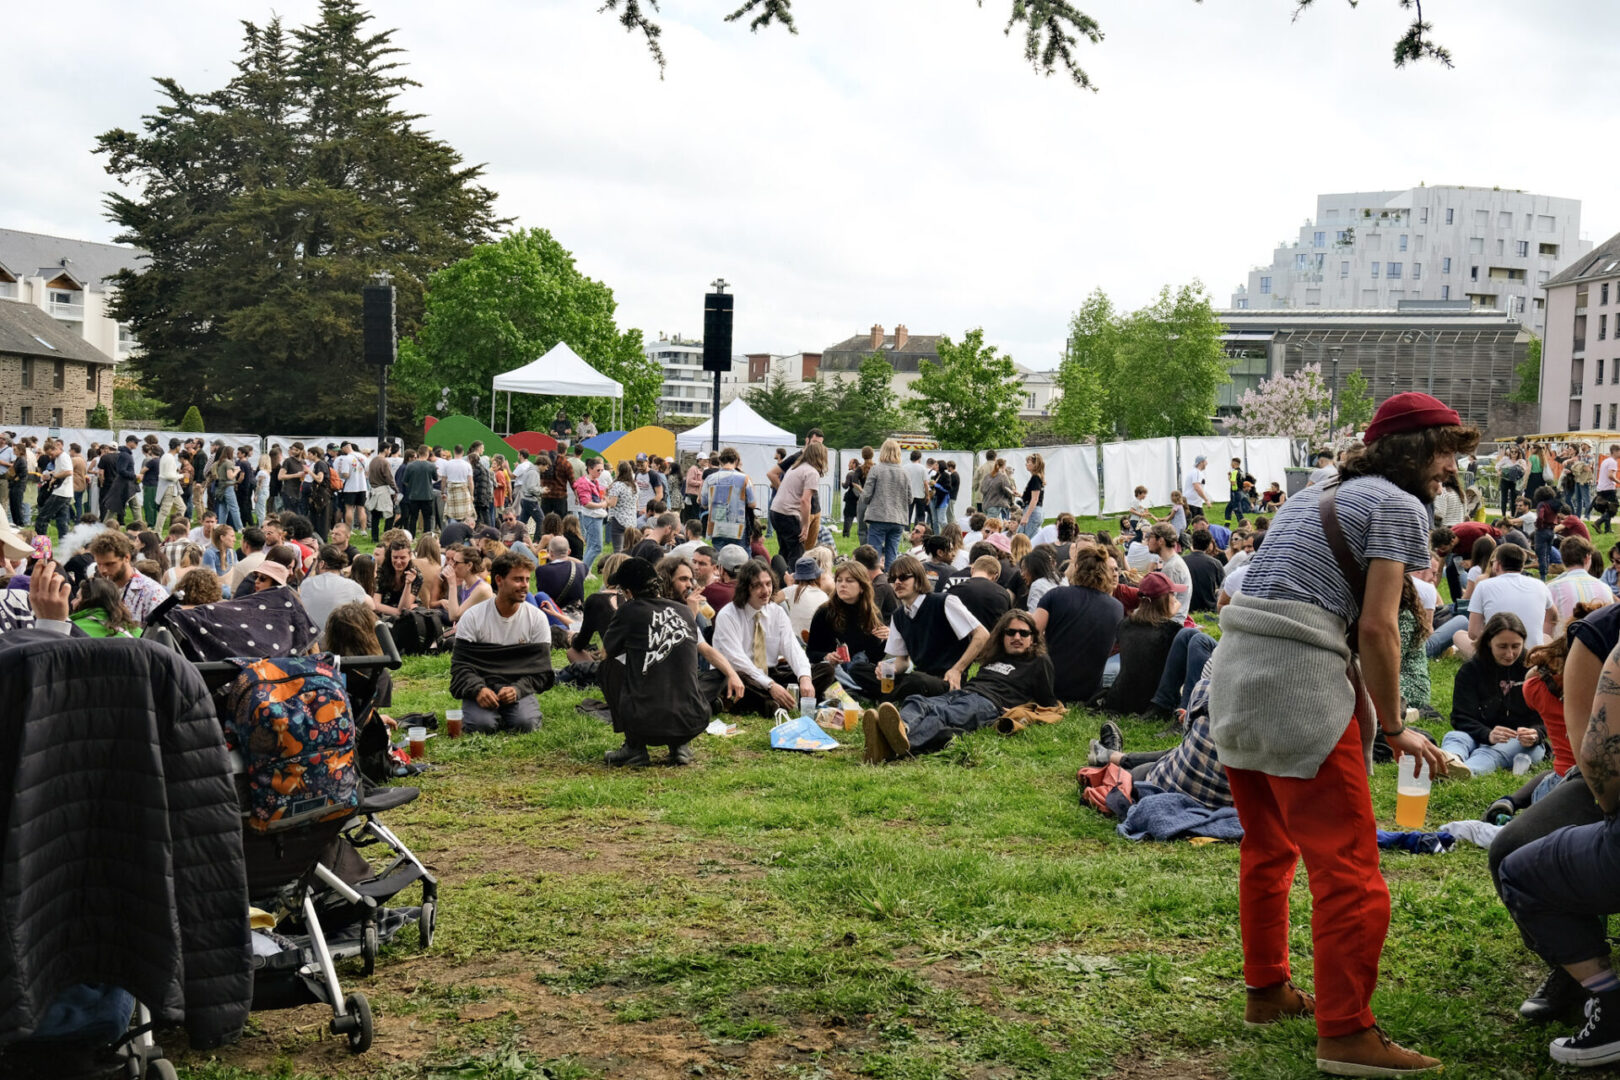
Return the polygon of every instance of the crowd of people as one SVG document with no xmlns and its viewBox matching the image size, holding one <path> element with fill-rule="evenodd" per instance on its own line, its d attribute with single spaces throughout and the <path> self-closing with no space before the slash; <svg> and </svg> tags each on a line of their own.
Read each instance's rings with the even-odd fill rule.
<svg viewBox="0 0 1620 1080">
<path fill-rule="evenodd" d="M 1143 487 L 1114 529 L 1089 530 L 1047 501 L 1046 465 L 1038 451 L 1024 457 L 1021 488 L 1004 456 L 989 450 L 969 475 L 890 438 L 832 477 L 822 432 L 813 429 L 756 484 L 733 447 L 678 463 L 652 454 L 610 463 L 576 445 L 508 462 L 482 447 L 273 446 L 268 454 L 192 437 L 88 447 L 0 435 L 1 630 L 42 620 L 63 633 L 132 637 L 167 614 L 284 590 L 320 631 L 365 620 L 386 626 L 400 651 L 449 654 L 449 687 L 471 732 L 532 731 L 543 723 L 539 697 L 557 682 L 599 688 L 622 745 L 605 756 L 607 766 L 647 766 L 660 746 L 675 766 L 693 762 L 693 740 L 720 714 L 797 715 L 836 692 L 860 702 L 865 761 L 876 764 L 925 755 L 998 720 L 1072 706 L 1154 720 L 1173 749 L 1126 752 L 1118 724 L 1103 723 L 1087 760 L 1214 810 L 1234 806 L 1244 829 L 1240 889 L 1249 1021 L 1315 1016 L 1320 1068 L 1343 1075 L 1400 1076 L 1439 1065 L 1385 1037 L 1368 1008 L 1388 917 L 1367 779 L 1372 760 L 1426 761 L 1441 778 L 1514 772 L 1516 790 L 1489 805 L 1492 877 L 1529 946 L 1552 966 L 1521 1011 L 1532 1021 L 1563 1019 L 1586 1006 L 1586 1026 L 1552 1045 L 1554 1059 L 1580 1065 L 1620 1060 L 1620 992 L 1602 930 L 1620 860 L 1607 843 L 1619 791 L 1605 708 L 1620 704 L 1618 558 L 1604 568 L 1585 515 L 1612 516 L 1619 445 L 1595 463 L 1584 445 L 1512 447 L 1497 460 L 1502 514 L 1490 517 L 1474 483 L 1476 434 L 1432 397 L 1404 393 L 1386 402 L 1358 446 L 1318 457 L 1309 485 L 1291 497 L 1231 461 L 1225 507 L 1210 499 L 1207 458 L 1191 461 L 1167 509 L 1150 506 Z M 1295 989 L 1288 964 L 1288 888 L 1301 857 L 1313 879 L 1316 992 Z M 72 599 L 62 618 L 36 619 L 30 583 L 63 575 Z M 1433 709 L 1429 660 L 1458 655 L 1449 717 Z M 852 552 L 842 557 L 820 491 L 836 480 Z M 1449 727 L 1438 740 L 1405 722 L 1409 709 Z"/>
</svg>

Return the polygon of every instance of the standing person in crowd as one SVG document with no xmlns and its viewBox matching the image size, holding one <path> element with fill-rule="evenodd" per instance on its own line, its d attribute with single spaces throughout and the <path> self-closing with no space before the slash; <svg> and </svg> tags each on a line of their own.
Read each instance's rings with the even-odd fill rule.
<svg viewBox="0 0 1620 1080">
<path fill-rule="evenodd" d="M 617 465 L 614 479 L 607 492 L 609 542 L 616 553 L 625 551 L 624 537 L 626 530 L 634 527 L 638 511 L 638 480 L 634 465 L 629 461 L 620 460 Z"/>
<path fill-rule="evenodd" d="M 997 452 L 993 449 L 984 451 L 982 462 L 976 466 L 973 476 L 973 487 L 974 509 L 988 516 L 999 516 L 990 514 L 986 497 L 986 488 L 987 482 L 994 468 Z"/>
<path fill-rule="evenodd" d="M 513 485 L 511 471 L 504 454 L 493 454 L 491 460 L 491 468 L 494 484 L 494 510 L 492 516 L 496 516 L 512 504 Z"/>
<path fill-rule="evenodd" d="M 725 447 L 718 456 L 719 470 L 706 477 L 701 497 L 702 510 L 706 518 L 706 535 L 712 546 L 719 552 L 732 545 L 748 548 L 749 521 L 754 508 L 754 497 L 747 475 L 740 470 L 740 455 L 734 447 Z"/>
<path fill-rule="evenodd" d="M 929 519 L 928 506 L 929 482 L 927 469 L 922 460 L 922 451 L 914 449 L 910 452 L 908 461 L 904 468 L 908 484 L 911 511 L 909 519 L 910 523 L 927 523 Z"/>
<path fill-rule="evenodd" d="M 577 477 L 567 455 L 559 451 L 552 451 L 547 454 L 545 466 L 540 473 L 540 499 L 539 506 L 541 514 L 557 513 L 560 517 L 568 514 L 568 491 Z"/>
<path fill-rule="evenodd" d="M 138 466 L 142 496 L 142 520 L 150 524 L 155 524 L 157 515 L 158 471 L 161 453 L 153 443 L 146 443 L 141 448 L 142 456 Z M 50 445 L 47 441 L 47 451 Z"/>
<path fill-rule="evenodd" d="M 572 482 L 580 508 L 578 520 L 583 536 L 582 558 L 584 574 L 591 574 L 603 549 L 604 530 L 608 513 L 607 493 L 602 484 L 604 460 L 598 455 L 590 460 L 583 475 Z"/>
<path fill-rule="evenodd" d="M 597 427 L 592 421 L 591 414 L 587 413 L 581 416 L 577 431 L 578 441 L 594 438 L 598 433 Z"/>
<path fill-rule="evenodd" d="M 538 730 L 543 722 L 537 696 L 553 685 L 550 626 L 546 617 L 537 606 L 527 603 L 530 567 L 521 557 L 505 553 L 490 566 L 490 582 L 495 596 L 466 610 L 456 624 L 449 692 L 460 698 L 467 732 L 493 733 L 504 729 L 522 733 Z"/>
<path fill-rule="evenodd" d="M 257 459 L 253 472 L 253 519 L 255 524 L 262 523 L 269 511 L 270 503 L 270 488 L 273 476 L 270 456 L 261 454 Z"/>
<path fill-rule="evenodd" d="M 44 445 L 44 452 L 39 458 L 40 489 L 44 496 L 40 502 L 35 522 L 35 530 L 41 536 L 45 535 L 50 525 L 55 523 L 59 540 L 64 537 L 72 527 L 71 509 L 74 495 L 74 466 L 71 456 L 59 439 L 48 438 Z"/>
<path fill-rule="evenodd" d="M 303 493 L 305 472 L 302 444 L 295 442 L 289 447 L 280 467 L 280 495 L 283 511 L 307 515 L 307 505 Z"/>
<path fill-rule="evenodd" d="M 215 489 L 215 511 L 218 522 L 231 524 L 234 529 L 239 530 L 243 527 L 237 493 L 236 484 L 240 476 L 233 454 L 229 448 L 221 444 L 216 449 L 210 465 L 209 478 Z"/>
<path fill-rule="evenodd" d="M 1530 446 L 1526 462 L 1526 472 L 1524 489 L 1527 494 L 1534 494 L 1535 499 L 1539 502 L 1539 489 L 1546 485 L 1545 469 L 1546 451 L 1544 444 L 1537 443 Z"/>
<path fill-rule="evenodd" d="M 1243 514 L 1240 508 L 1244 475 L 1241 457 L 1232 457 L 1228 472 L 1229 490 L 1229 497 L 1224 516 L 1224 520 L 1229 523 L 1233 521 L 1234 516 L 1241 518 Z"/>
<path fill-rule="evenodd" d="M 1182 489 L 1183 501 L 1189 508 L 1188 517 L 1204 514 L 1209 501 L 1206 493 L 1205 478 L 1205 468 L 1207 464 L 1207 455 L 1200 454 L 1195 457 L 1193 465 L 1183 477 Z"/>
<path fill-rule="evenodd" d="M 366 465 L 363 478 L 366 486 L 365 504 L 362 516 L 369 519 L 370 534 L 374 545 L 378 542 L 381 533 L 387 524 L 387 519 L 393 518 L 397 525 L 398 518 L 395 512 L 399 498 L 397 481 L 390 443 L 379 446 Z"/>
<path fill-rule="evenodd" d="M 480 440 L 469 445 L 467 459 L 472 478 L 471 482 L 475 516 L 478 523 L 494 527 L 494 487 L 493 474 L 490 463 L 484 454 L 484 445 Z"/>
<path fill-rule="evenodd" d="M 891 438 L 884 441 L 879 450 L 877 463 L 868 475 L 857 504 L 858 519 L 867 532 L 868 543 L 879 551 L 882 560 L 881 568 L 892 566 L 898 556 L 901 536 L 909 520 L 910 481 L 900 464 L 901 449 L 897 440 Z"/>
<path fill-rule="evenodd" d="M 1444 768 L 1439 748 L 1403 725 L 1399 689 L 1399 605 L 1407 574 L 1429 566 L 1430 502 L 1479 438 L 1450 408 L 1426 394 L 1402 393 L 1387 399 L 1340 468 L 1337 487 L 1308 487 L 1286 503 L 1246 571 L 1241 591 L 1222 612 L 1220 645 L 1213 654 L 1210 700 L 1211 735 L 1227 773 L 1244 834 L 1241 850 L 1239 900 L 1243 939 L 1247 1023 L 1316 1016 L 1318 1068 L 1342 1075 L 1397 1076 L 1436 1068 L 1440 1062 L 1396 1045 L 1377 1026 L 1370 1005 L 1391 907 L 1382 875 L 1368 777 L 1375 727 L 1409 770 L 1420 757 L 1437 773 Z M 1293 987 L 1289 962 L 1289 891 L 1302 855 L 1312 882 L 1315 998 Z M 1353 663 L 1347 634 L 1357 624 L 1362 673 Z"/>
<path fill-rule="evenodd" d="M 824 443 L 807 442 L 794 464 L 786 473 L 770 507 L 770 521 L 778 539 L 780 556 L 791 567 L 814 541 L 814 497 L 822 475 L 826 472 L 827 461 Z"/>
<path fill-rule="evenodd" d="M 74 477 L 73 515 L 76 520 L 85 513 L 86 495 L 88 488 L 88 463 L 78 443 L 71 443 L 69 448 Z M 156 522 L 150 523 L 156 528 Z"/>
<path fill-rule="evenodd" d="M 473 467 L 463 455 L 461 446 L 455 445 L 449 458 L 442 460 L 439 472 L 444 484 L 444 500 L 443 517 L 446 522 L 461 522 L 473 518 L 475 514 L 473 492 Z"/>
<path fill-rule="evenodd" d="M 401 499 L 400 510 L 396 523 L 414 535 L 419 535 L 432 531 L 435 516 L 433 484 L 437 476 L 437 469 L 428 448 L 423 446 L 416 450 L 406 449 L 402 456 L 403 462 L 395 479 Z"/>
<path fill-rule="evenodd" d="M 998 458 L 992 463 L 982 491 L 987 518 L 1010 523 L 1013 505 L 1017 499 L 1017 488 L 1005 459 Z"/>
<path fill-rule="evenodd" d="M 859 459 L 851 458 L 848 469 L 842 481 L 844 495 L 843 504 L 843 537 L 848 538 L 855 522 L 861 493 L 864 488 L 865 473 Z"/>
<path fill-rule="evenodd" d="M 1498 460 L 1498 475 L 1502 517 L 1510 516 L 1513 512 L 1517 495 L 1517 484 L 1525 477 L 1525 470 L 1520 451 L 1515 447 L 1509 447 Z"/>
<path fill-rule="evenodd" d="M 685 473 L 682 492 L 683 496 L 682 513 L 683 520 L 694 520 L 700 517 L 701 511 L 700 503 L 704 474 L 708 460 L 707 454 L 699 452 Z"/>
<path fill-rule="evenodd" d="M 1017 531 L 1032 538 L 1043 524 L 1045 510 L 1044 503 L 1044 459 L 1038 452 L 1026 456 L 1025 465 L 1030 477 L 1025 486 L 1022 502 L 1022 510 Z"/>
</svg>

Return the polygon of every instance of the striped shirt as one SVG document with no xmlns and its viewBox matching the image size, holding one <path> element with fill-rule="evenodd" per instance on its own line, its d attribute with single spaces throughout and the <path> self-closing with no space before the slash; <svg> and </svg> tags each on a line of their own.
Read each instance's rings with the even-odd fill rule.
<svg viewBox="0 0 1620 1080">
<path fill-rule="evenodd" d="M 1559 637 L 1577 605 L 1585 603 L 1605 605 L 1613 603 L 1615 598 L 1609 586 L 1583 569 L 1567 570 L 1546 585 L 1557 608 L 1558 618 L 1553 637 Z"/>
<path fill-rule="evenodd" d="M 1359 606 L 1331 550 L 1318 512 L 1322 488 L 1308 487 L 1289 499 L 1273 520 L 1262 546 L 1249 563 L 1241 591 L 1256 598 L 1307 602 L 1352 623 L 1359 617 Z M 1358 564 L 1365 567 L 1372 558 L 1399 562 L 1411 573 L 1429 566 L 1430 511 L 1421 501 L 1382 477 L 1361 477 L 1344 482 L 1336 488 L 1335 506 L 1347 546 Z"/>
</svg>

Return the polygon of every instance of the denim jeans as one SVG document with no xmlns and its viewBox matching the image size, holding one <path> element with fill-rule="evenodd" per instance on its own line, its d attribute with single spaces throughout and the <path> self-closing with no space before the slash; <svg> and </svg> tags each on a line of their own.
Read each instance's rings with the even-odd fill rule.
<svg viewBox="0 0 1620 1080">
<path fill-rule="evenodd" d="M 1192 692 L 1217 644 L 1214 638 L 1198 628 L 1183 628 L 1177 635 L 1168 654 L 1158 688 L 1153 697 L 1153 704 L 1168 711 L 1188 708 Z"/>
<path fill-rule="evenodd" d="M 915 695 L 907 698 L 898 708 L 906 726 L 908 739 L 914 751 L 925 752 L 929 749 L 938 749 L 946 729 L 970 731 L 992 724 L 1002 711 L 999 706 L 974 691 L 958 689 L 936 696 Z"/>
<path fill-rule="evenodd" d="M 215 508 L 216 516 L 219 524 L 228 524 L 239 533 L 243 530 L 243 526 L 234 486 L 226 486 L 223 490 Z"/>
<path fill-rule="evenodd" d="M 1021 525 L 1018 531 L 1032 540 L 1043 526 L 1044 522 L 1037 507 L 1037 511 L 1032 511 L 1028 520 Z"/>
<path fill-rule="evenodd" d="M 869 521 L 867 525 L 868 531 L 868 542 L 879 551 L 882 557 L 882 567 L 886 569 L 898 558 L 900 539 L 905 527 L 902 523 L 879 521 Z"/>
<path fill-rule="evenodd" d="M 603 539 L 603 526 L 606 518 L 581 515 L 579 520 L 585 540 L 584 563 L 587 574 L 594 572 L 595 561 L 602 551 Z"/>
<path fill-rule="evenodd" d="M 1564 828 L 1523 846 L 1506 858 L 1500 866 L 1499 891 L 1527 946 L 1549 964 L 1568 964 L 1608 957 L 1607 916 L 1620 910 L 1620 815 L 1607 820 Z"/>
<path fill-rule="evenodd" d="M 1457 632 L 1468 630 L 1468 617 L 1466 612 L 1454 616 L 1436 629 L 1426 642 L 1425 649 L 1428 659 L 1437 659 L 1453 646 L 1453 637 Z"/>
<path fill-rule="evenodd" d="M 1552 529 L 1537 529 L 1534 534 L 1533 541 L 1537 559 L 1542 578 L 1546 579 L 1548 572 L 1549 566 L 1553 560 L 1553 549 L 1557 539 L 1556 535 Z"/>
<path fill-rule="evenodd" d="M 1520 753 L 1530 756 L 1532 766 L 1542 760 L 1547 749 L 1542 743 L 1528 749 L 1516 740 L 1495 744 L 1479 744 L 1466 733 L 1456 730 L 1445 733 L 1441 742 L 1442 749 L 1456 754 L 1464 759 L 1467 766 L 1474 776 L 1484 775 L 1501 769 L 1511 771 L 1514 760 Z"/>
<path fill-rule="evenodd" d="M 1591 508 L 1592 490 L 1592 484 L 1575 484 L 1572 509 L 1575 515 L 1582 518 L 1586 517 Z"/>
</svg>

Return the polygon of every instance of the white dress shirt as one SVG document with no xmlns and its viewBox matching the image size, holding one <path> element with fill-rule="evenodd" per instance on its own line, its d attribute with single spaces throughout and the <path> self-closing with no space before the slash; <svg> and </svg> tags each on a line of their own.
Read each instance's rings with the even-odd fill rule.
<svg viewBox="0 0 1620 1080">
<path fill-rule="evenodd" d="M 796 678 L 809 678 L 812 665 L 793 631 L 788 614 L 781 604 L 769 603 L 757 611 L 750 605 L 738 606 L 734 604 L 728 604 L 716 615 L 712 646 L 730 662 L 741 679 L 758 688 L 768 689 L 774 682 L 768 674 L 757 667 L 753 661 L 752 646 L 756 618 L 763 620 L 766 654 L 770 665 L 785 659 Z"/>
<path fill-rule="evenodd" d="M 946 592 L 944 610 L 951 629 L 959 640 L 969 637 L 982 626 L 977 617 L 972 614 L 960 598 Z M 909 656 L 908 650 L 896 622 L 891 619 L 890 632 L 885 645 L 885 656 Z M 905 609 L 908 615 L 914 618 L 927 594 L 919 594 Z"/>
</svg>

